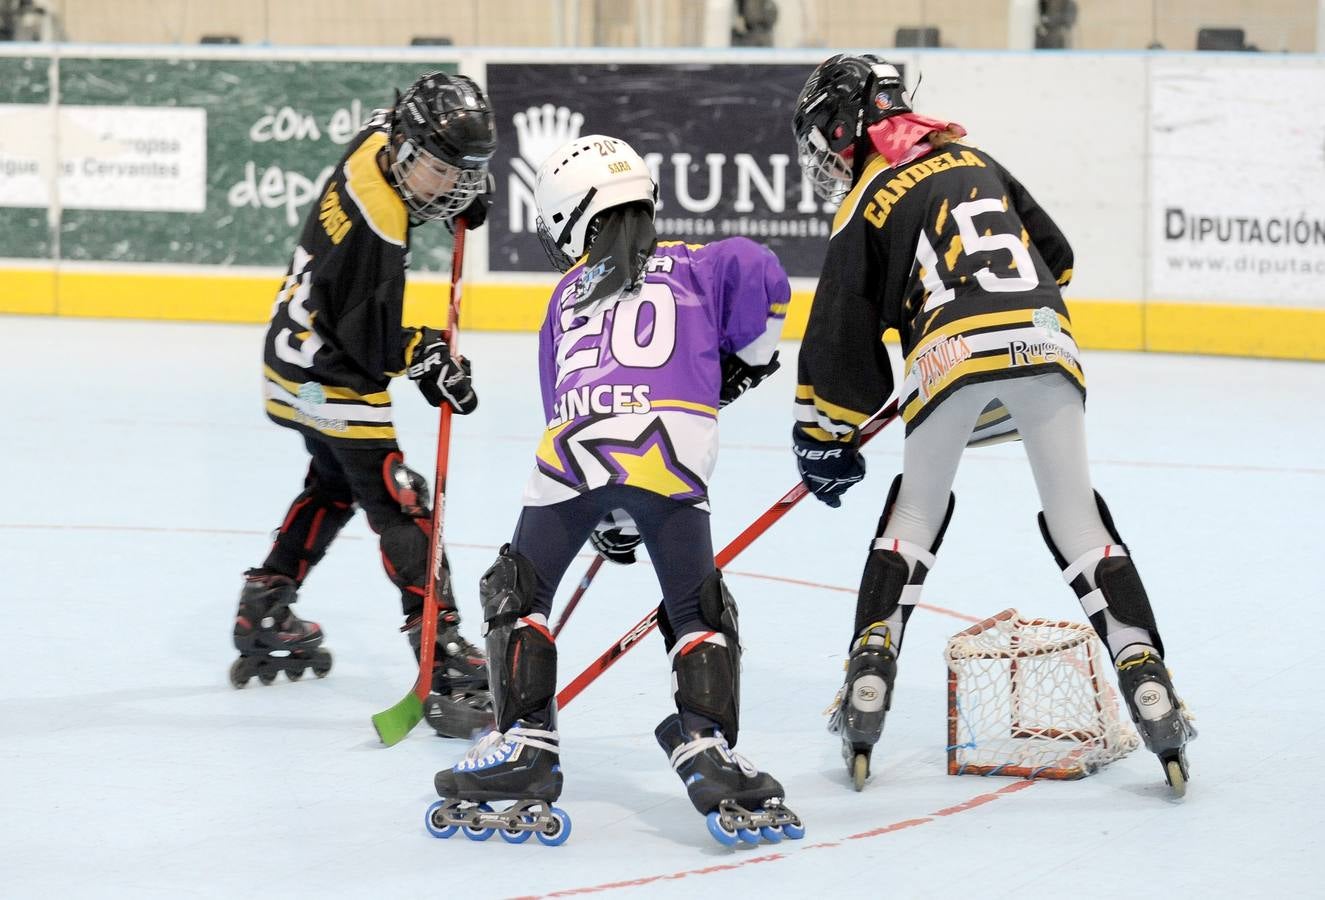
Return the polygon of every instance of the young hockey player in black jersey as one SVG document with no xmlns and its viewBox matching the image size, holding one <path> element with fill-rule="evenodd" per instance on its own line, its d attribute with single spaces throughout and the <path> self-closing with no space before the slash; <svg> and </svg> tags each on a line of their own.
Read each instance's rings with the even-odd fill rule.
<svg viewBox="0 0 1325 900">
<path fill-rule="evenodd" d="M 420 77 L 390 110 L 378 110 L 350 144 L 305 223 L 288 275 L 276 299 L 264 349 L 266 412 L 273 422 L 300 432 L 311 459 L 303 490 L 294 500 L 261 567 L 247 570 L 234 627 L 234 644 L 241 654 L 230 670 L 233 686 L 242 688 L 254 674 L 268 685 L 282 669 L 295 680 L 308 668 L 323 676 L 332 664 L 318 624 L 298 618 L 291 609 L 299 586 L 359 506 L 378 536 L 385 571 L 401 592 L 406 631 L 417 656 L 426 581 L 431 524 L 426 480 L 405 465 L 393 425 L 389 381 L 406 371 L 431 405 L 449 404 L 458 415 L 472 412 L 477 404 L 467 359 L 452 359 L 445 333 L 431 328 L 404 329 L 401 322 L 411 228 L 426 221 L 463 219 L 471 229 L 484 223 L 492 189 L 487 164 L 496 146 L 494 117 L 481 90 L 469 78 L 436 73 Z M 459 618 L 449 580 L 442 585 L 433 694 L 425 705 L 429 721 L 442 735 L 466 737 L 492 721 L 483 653 L 459 634 Z"/>
<path fill-rule="evenodd" d="M 706 489 L 718 455 L 717 409 L 772 374 L 790 286 L 772 252 L 743 237 L 702 245 L 657 241 L 654 228 L 655 186 L 645 161 L 623 140 L 588 134 L 560 147 L 542 164 L 534 184 L 540 234 L 554 264 L 565 273 L 552 295 L 540 338 L 539 368 L 547 423 L 513 537 L 480 582 L 497 726 L 458 765 L 435 774 L 439 800 L 427 813 L 430 831 L 442 838 L 461 828 L 479 840 L 499 830 L 505 840 L 519 843 L 534 833 L 547 845 L 564 841 L 570 822 L 563 811 L 550 807 L 562 789 L 555 695 L 557 649 L 546 621 L 559 583 L 574 556 L 596 530 L 604 553 L 624 563 L 641 540 L 648 548 L 663 596 L 658 617 L 670 663 L 675 708 L 654 734 L 716 840 L 726 844 L 804 836 L 799 818 L 782 804 L 783 786 L 733 749 L 738 737 L 740 655 L 737 608 L 713 560 Z M 513 799 L 516 804 L 495 812 L 480 803 Z M 630 536 L 616 510 L 623 510 L 637 530 Z"/>
<path fill-rule="evenodd" d="M 954 509 L 951 486 L 965 446 L 1021 436 L 1044 507 L 1038 519 L 1044 539 L 1117 667 L 1121 692 L 1148 748 L 1159 755 L 1172 788 L 1182 794 L 1188 775 L 1183 745 L 1196 736 L 1163 663 L 1163 643 L 1139 575 L 1103 501 L 1090 485 L 1084 430 L 1085 382 L 1061 289 L 1071 278 L 1073 255 L 1064 235 L 1019 182 L 988 154 L 962 142 L 962 126 L 916 114 L 909 107 L 898 70 L 877 57 L 837 55 L 815 68 L 799 98 L 792 122 L 802 165 L 821 198 L 840 200 L 799 359 L 793 440 L 802 479 L 820 500 L 837 507 L 842 493 L 866 474 L 857 428 L 893 394 L 893 369 L 881 334 L 890 327 L 899 331 L 905 362 L 899 404 L 905 427 L 903 471 L 892 484 L 862 576 L 845 681 L 830 729 L 839 734 L 856 789 L 861 789 L 891 701 L 902 635 Z"/>
</svg>

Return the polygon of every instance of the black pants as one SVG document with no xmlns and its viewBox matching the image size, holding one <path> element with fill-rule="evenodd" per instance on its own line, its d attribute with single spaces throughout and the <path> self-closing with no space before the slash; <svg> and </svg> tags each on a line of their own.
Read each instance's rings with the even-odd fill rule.
<svg viewBox="0 0 1325 900">
<path fill-rule="evenodd" d="M 699 615 L 700 584 L 715 570 L 708 512 L 639 488 L 609 485 L 551 506 L 524 506 L 510 546 L 532 563 L 538 576 L 533 611 L 548 616 L 560 581 L 575 556 L 603 516 L 614 509 L 623 509 L 634 519 L 650 555 L 662 591 L 665 613 L 676 636 L 695 630 L 707 630 Z"/>
<path fill-rule="evenodd" d="M 373 531 L 378 535 L 383 563 L 389 577 L 401 590 L 403 612 L 408 616 L 421 610 L 426 584 L 431 517 L 407 514 L 390 474 L 393 460 L 404 462 L 399 446 L 362 450 L 342 442 L 303 436 L 311 460 L 303 492 L 292 502 L 263 567 L 301 581 L 323 556 L 330 543 L 353 514 L 356 505 L 364 510 Z"/>
</svg>

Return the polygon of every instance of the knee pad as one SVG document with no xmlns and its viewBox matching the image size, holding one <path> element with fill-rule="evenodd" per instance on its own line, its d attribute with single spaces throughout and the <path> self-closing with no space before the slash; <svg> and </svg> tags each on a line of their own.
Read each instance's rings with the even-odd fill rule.
<svg viewBox="0 0 1325 900">
<path fill-rule="evenodd" d="M 505 545 L 501 548 L 498 558 L 481 578 L 479 591 L 484 613 L 484 632 L 498 730 L 506 731 L 519 719 L 534 719 L 549 727 L 553 726 L 557 657 L 555 643 L 542 615 L 532 615 L 537 574 L 531 562 Z"/>
<path fill-rule="evenodd" d="M 290 576 L 297 582 L 302 582 L 311 568 L 323 558 L 330 544 L 354 514 L 355 508 L 351 500 L 327 495 L 310 472 L 305 481 L 305 490 L 295 499 L 277 532 L 264 567 Z"/>
<path fill-rule="evenodd" d="M 955 495 L 950 494 L 944 518 L 929 549 L 906 541 L 882 537 L 900 489 L 902 476 L 898 475 L 894 480 L 877 527 L 863 574 L 858 594 L 853 641 L 873 626 L 888 619 L 901 609 L 901 624 L 903 628 L 918 601 L 925 578 L 935 564 L 936 555 L 955 509 Z M 899 650 L 902 635 L 900 631 L 891 637 L 894 648 Z"/>
<path fill-rule="evenodd" d="M 1148 633 L 1156 649 L 1163 657 L 1163 649 L 1152 608 L 1138 572 L 1126 546 L 1121 540 L 1103 498 L 1096 491 L 1095 498 L 1105 528 L 1115 543 L 1089 550 L 1076 560 L 1068 561 L 1054 542 L 1042 511 L 1037 516 L 1042 536 L 1063 573 L 1064 580 L 1071 586 L 1095 629 L 1107 641 L 1107 624 L 1104 617 L 1106 611 L 1120 623 L 1143 629 Z"/>
<path fill-rule="evenodd" d="M 731 746 L 735 746 L 739 729 L 739 696 L 740 656 L 738 609 L 719 572 L 715 570 L 703 583 L 700 590 L 700 617 L 711 632 L 692 632 L 670 641 L 675 702 L 684 719 L 687 711 L 716 722 Z"/>
<path fill-rule="evenodd" d="M 384 459 L 382 472 L 384 481 L 390 495 L 399 505 L 403 513 L 415 519 L 431 519 L 429 487 L 426 477 L 404 465 L 402 453 L 392 452 Z"/>
</svg>

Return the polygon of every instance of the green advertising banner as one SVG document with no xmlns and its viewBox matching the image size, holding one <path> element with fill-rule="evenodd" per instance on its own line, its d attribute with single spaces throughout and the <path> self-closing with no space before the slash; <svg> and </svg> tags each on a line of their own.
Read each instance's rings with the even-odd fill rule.
<svg viewBox="0 0 1325 900">
<path fill-rule="evenodd" d="M 59 59 L 59 108 L 23 104 L 45 103 L 48 60 L 0 59 L 0 127 L 15 138 L 0 144 L 0 162 L 24 176 L 0 189 L 0 256 L 52 256 L 49 235 L 44 245 L 34 236 L 46 232 L 46 208 L 52 201 L 51 167 L 58 158 L 58 256 L 61 260 L 284 267 L 300 226 L 344 148 L 374 109 L 391 105 L 396 88 L 403 89 L 425 71 L 457 67 L 419 62 L 345 62 L 240 59 L 72 58 Z M 415 270 L 446 271 L 450 260 L 450 237 L 444 228 L 422 228 L 415 231 L 411 263 Z"/>
<path fill-rule="evenodd" d="M 25 181 L 40 178 L 40 163 L 32 152 L 35 137 L 11 126 L 11 117 L 28 121 L 34 113 L 43 121 L 51 119 L 49 71 L 51 63 L 48 58 L 20 57 L 0 57 L 0 256 L 27 259 L 48 259 L 53 251 L 46 204 L 15 188 Z"/>
</svg>

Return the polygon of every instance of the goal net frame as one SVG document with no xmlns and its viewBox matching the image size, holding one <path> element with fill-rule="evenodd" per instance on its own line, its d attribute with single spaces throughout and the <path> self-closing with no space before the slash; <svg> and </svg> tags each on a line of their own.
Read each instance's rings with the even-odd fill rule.
<svg viewBox="0 0 1325 900">
<path fill-rule="evenodd" d="M 1023 617 L 1011 607 L 952 636 L 946 645 L 948 722 L 948 774 L 995 775 L 1033 779 L 1072 780 L 1084 777 L 1133 750 L 1140 741 L 1130 724 L 1119 716 L 1117 694 L 1102 672 L 1106 656 L 1091 626 L 1068 621 Z M 1046 700 L 1056 701 L 1061 708 L 1045 709 Z"/>
</svg>

